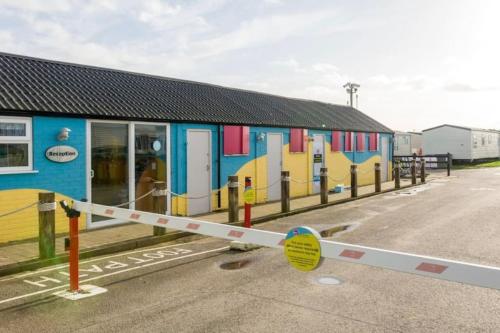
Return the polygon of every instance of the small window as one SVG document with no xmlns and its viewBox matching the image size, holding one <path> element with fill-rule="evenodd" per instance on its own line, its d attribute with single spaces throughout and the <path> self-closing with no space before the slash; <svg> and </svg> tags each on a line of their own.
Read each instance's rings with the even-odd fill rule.
<svg viewBox="0 0 500 333">
<path fill-rule="evenodd" d="M 307 130 L 305 129 L 301 129 L 293 128 L 291 129 L 290 130 L 290 137 L 289 152 L 292 153 L 301 153 L 306 151 L 307 149 Z"/>
<path fill-rule="evenodd" d="M 342 144 L 341 140 L 342 136 L 342 132 L 338 131 L 333 131 L 332 134 L 332 138 L 331 151 L 336 152 L 338 152 L 342 150 Z"/>
<path fill-rule="evenodd" d="M 354 133 L 352 132 L 345 132 L 344 146 L 344 150 L 347 152 L 351 152 L 353 151 L 353 147 L 352 142 L 353 144 L 353 139 Z"/>
<path fill-rule="evenodd" d="M 249 126 L 224 126 L 224 155 L 249 155 Z"/>
<path fill-rule="evenodd" d="M 28 171 L 32 169 L 32 148 L 31 119 L 29 118 L 11 117 L 0 117 L 0 172 L 19 171 Z"/>
<path fill-rule="evenodd" d="M 357 136 L 356 143 L 356 148 L 357 152 L 364 152 L 365 150 L 365 133 L 357 133 L 356 138 Z"/>
<path fill-rule="evenodd" d="M 370 133 L 369 138 L 369 150 L 372 151 L 378 151 L 379 134 L 375 133 Z"/>
<path fill-rule="evenodd" d="M 486 142 L 485 136 L 483 134 L 481 137 L 481 142 L 482 146 L 485 146 Z"/>
<path fill-rule="evenodd" d="M 474 148 L 477 148 L 478 146 L 478 139 L 476 135 L 474 135 L 473 138 L 473 144 Z"/>
</svg>

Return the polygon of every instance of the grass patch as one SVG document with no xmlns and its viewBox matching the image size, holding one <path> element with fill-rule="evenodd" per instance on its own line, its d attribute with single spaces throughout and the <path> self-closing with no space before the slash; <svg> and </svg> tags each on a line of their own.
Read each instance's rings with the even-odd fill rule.
<svg viewBox="0 0 500 333">
<path fill-rule="evenodd" d="M 481 163 L 473 163 L 467 164 L 453 165 L 453 169 L 470 169 L 485 168 L 500 167 L 500 160 L 496 160 L 498 161 L 485 162 Z"/>
</svg>

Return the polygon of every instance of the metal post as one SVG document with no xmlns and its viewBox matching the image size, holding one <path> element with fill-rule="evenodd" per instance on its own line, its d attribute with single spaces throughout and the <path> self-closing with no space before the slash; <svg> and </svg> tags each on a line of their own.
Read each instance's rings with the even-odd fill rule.
<svg viewBox="0 0 500 333">
<path fill-rule="evenodd" d="M 70 291 L 75 292 L 79 292 L 79 246 L 78 223 L 78 216 L 74 216 L 69 219 L 70 227 L 69 233 L 70 243 L 69 264 L 70 282 Z"/>
<path fill-rule="evenodd" d="M 381 185 L 381 164 L 379 163 L 375 163 L 375 192 L 379 193 L 382 190 Z"/>
<path fill-rule="evenodd" d="M 421 158 L 420 162 L 421 164 L 421 168 L 420 173 L 421 183 L 425 183 L 426 179 L 425 168 L 426 163 L 424 158 Z"/>
<path fill-rule="evenodd" d="M 451 174 L 452 161 L 452 157 L 451 153 L 447 153 L 447 176 L 450 176 Z"/>
<path fill-rule="evenodd" d="M 152 193 L 153 199 L 153 211 L 158 214 L 165 214 L 166 210 L 166 198 L 167 194 L 166 187 L 166 183 L 161 181 L 155 181 L 154 184 L 154 192 Z M 153 235 L 158 236 L 165 235 L 166 231 L 166 228 L 157 226 L 153 226 Z"/>
<path fill-rule="evenodd" d="M 401 164 L 400 161 L 396 161 L 395 164 L 394 174 L 395 176 L 395 187 L 396 189 L 400 189 L 401 188 L 400 177 Z"/>
<path fill-rule="evenodd" d="M 239 204 L 238 206 L 239 195 L 238 186 L 239 188 L 238 180 L 238 176 L 228 176 L 228 216 L 229 222 L 239 222 Z"/>
<path fill-rule="evenodd" d="M 417 166 L 416 165 L 416 160 L 415 158 L 412 160 L 411 169 L 412 185 L 416 185 L 417 184 L 416 171 Z"/>
<path fill-rule="evenodd" d="M 354 198 L 358 196 L 358 189 L 357 170 L 357 165 L 351 165 L 351 197 Z"/>
<path fill-rule="evenodd" d="M 289 171 L 282 171 L 281 174 L 281 211 L 284 212 L 289 212 L 290 210 L 290 178 Z"/>
<path fill-rule="evenodd" d="M 321 204 L 325 204 L 328 203 L 328 169 L 326 168 L 321 168 L 320 171 L 320 196 Z"/>
<path fill-rule="evenodd" d="M 255 193 L 252 187 L 252 184 L 251 177 L 245 177 L 245 190 L 244 197 L 245 201 L 244 208 L 244 222 L 243 226 L 247 228 L 251 228 L 251 205 L 255 198 Z"/>
<path fill-rule="evenodd" d="M 39 208 L 38 206 L 39 214 L 38 212 L 39 220 L 39 258 L 42 259 L 52 258 L 55 257 L 55 196 L 54 192 L 40 192 L 38 198 L 39 196 Z"/>
</svg>

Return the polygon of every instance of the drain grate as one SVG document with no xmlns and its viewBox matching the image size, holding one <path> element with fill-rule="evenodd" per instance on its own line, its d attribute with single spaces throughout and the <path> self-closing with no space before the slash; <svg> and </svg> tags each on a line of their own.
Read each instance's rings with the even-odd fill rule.
<svg viewBox="0 0 500 333">
<path fill-rule="evenodd" d="M 235 270 L 243 268 L 247 266 L 250 262 L 250 260 L 237 260 L 239 261 L 234 261 L 223 263 L 220 266 L 221 269 L 228 270 Z"/>
<path fill-rule="evenodd" d="M 339 279 L 335 277 L 331 276 L 321 276 L 316 279 L 317 282 L 324 285 L 338 285 L 342 283 L 343 282 Z"/>
</svg>

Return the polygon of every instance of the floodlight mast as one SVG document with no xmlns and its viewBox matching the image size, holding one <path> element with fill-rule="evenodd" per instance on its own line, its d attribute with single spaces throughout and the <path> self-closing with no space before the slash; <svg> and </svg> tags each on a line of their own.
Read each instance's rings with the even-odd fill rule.
<svg viewBox="0 0 500 333">
<path fill-rule="evenodd" d="M 348 82 L 342 87 L 346 89 L 346 91 L 350 96 L 350 106 L 353 107 L 353 95 L 356 94 L 356 99 L 357 97 L 357 92 L 360 85 L 356 83 Z"/>
</svg>

